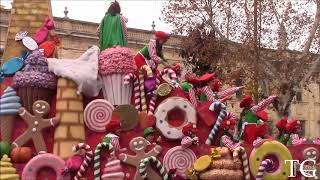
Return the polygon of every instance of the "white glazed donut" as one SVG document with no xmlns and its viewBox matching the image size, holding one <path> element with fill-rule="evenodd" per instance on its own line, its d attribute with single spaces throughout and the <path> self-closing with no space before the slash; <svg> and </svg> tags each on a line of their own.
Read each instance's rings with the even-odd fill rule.
<svg viewBox="0 0 320 180">
<path fill-rule="evenodd" d="M 179 139 L 183 138 L 182 128 L 187 124 L 189 123 L 196 124 L 196 111 L 192 105 L 187 99 L 179 97 L 170 97 L 163 101 L 157 108 L 155 112 L 156 122 L 156 127 L 161 131 L 162 135 L 169 139 Z M 171 126 L 168 122 L 168 112 L 174 108 L 178 108 L 183 111 L 185 112 L 185 118 L 183 123 L 178 127 Z"/>
<path fill-rule="evenodd" d="M 64 175 L 61 172 L 61 170 L 63 170 L 65 165 L 65 161 L 58 156 L 48 153 L 44 153 L 46 154 L 40 154 L 31 159 L 26 165 L 23 170 L 22 175 L 22 180 L 28 180 L 32 179 L 33 180 L 37 179 L 37 175 L 41 169 L 47 167 L 52 168 L 55 172 L 57 178 L 55 179 L 63 180 L 67 180 L 71 179 L 70 174 L 68 173 Z"/>
</svg>

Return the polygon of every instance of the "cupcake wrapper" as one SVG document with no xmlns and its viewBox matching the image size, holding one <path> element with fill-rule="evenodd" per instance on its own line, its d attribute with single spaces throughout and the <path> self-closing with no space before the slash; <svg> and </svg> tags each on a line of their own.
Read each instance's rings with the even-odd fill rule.
<svg viewBox="0 0 320 180">
<path fill-rule="evenodd" d="M 131 100 L 132 90 L 132 84 L 124 85 L 123 83 L 123 79 L 125 75 L 119 74 L 111 74 L 113 75 L 102 76 L 103 82 L 103 92 L 104 98 L 110 102 L 111 104 L 116 105 L 130 104 Z"/>
<path fill-rule="evenodd" d="M 34 102 L 38 100 L 43 100 L 51 104 L 51 100 L 54 94 L 55 94 L 55 90 L 48 89 L 44 88 L 30 87 L 19 87 L 17 90 L 17 94 L 21 99 L 21 103 L 23 108 L 24 106 L 29 112 L 33 112 L 32 107 Z"/>
<path fill-rule="evenodd" d="M 2 141 L 5 141 L 11 143 L 11 139 L 14 125 L 15 120 L 17 116 L 18 115 L 2 115 L 1 117 L 0 115 L 1 120 L 0 121 L 1 133 L 1 137 Z"/>
</svg>

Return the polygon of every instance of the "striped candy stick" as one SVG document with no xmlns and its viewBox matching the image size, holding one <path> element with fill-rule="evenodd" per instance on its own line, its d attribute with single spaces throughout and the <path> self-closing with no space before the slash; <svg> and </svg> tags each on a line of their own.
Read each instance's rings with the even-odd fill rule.
<svg viewBox="0 0 320 180">
<path fill-rule="evenodd" d="M 145 71 L 148 77 L 152 77 L 153 75 L 153 73 L 150 67 L 146 65 L 143 65 L 140 70 L 139 73 L 139 80 L 140 90 L 141 106 L 141 111 L 145 111 L 145 112 L 147 111 L 147 107 L 145 94 L 144 85 L 144 73 Z"/>
<path fill-rule="evenodd" d="M 242 88 L 244 88 L 244 86 L 239 86 L 241 87 L 234 87 L 218 92 L 217 95 L 219 99 L 222 99 L 226 97 L 234 94 L 240 90 Z"/>
<path fill-rule="evenodd" d="M 273 164 L 274 164 L 272 160 L 270 159 L 266 159 L 262 161 L 261 161 L 258 171 L 258 172 L 255 178 L 257 180 L 262 180 L 267 169 L 272 168 Z"/>
<path fill-rule="evenodd" d="M 272 95 L 274 96 L 269 96 L 269 97 L 261 101 L 256 105 L 251 108 L 251 111 L 254 113 L 256 113 L 263 110 L 269 105 L 273 103 L 273 101 L 278 97 L 276 96 Z"/>
<path fill-rule="evenodd" d="M 245 179 L 248 180 L 252 179 L 250 177 L 249 167 L 248 164 L 248 159 L 247 154 L 244 148 L 240 146 L 236 148 L 233 152 L 233 158 L 235 162 L 238 158 L 239 160 L 239 154 L 242 154 L 241 160 L 242 158 L 242 163 L 244 170 Z"/>
<path fill-rule="evenodd" d="M 157 94 L 155 90 L 150 100 L 148 110 L 148 115 L 153 115 L 155 110 L 155 105 L 157 97 Z M 157 89 L 160 84 L 160 76 L 161 75 L 157 74 L 156 79 L 156 90 Z"/>
<path fill-rule="evenodd" d="M 193 88 L 190 88 L 188 91 L 190 101 L 194 108 L 196 108 L 198 104 L 198 102 L 195 91 Z"/>
<path fill-rule="evenodd" d="M 236 143 L 233 141 L 232 140 L 229 136 L 225 135 L 221 137 L 221 141 L 225 147 L 226 147 L 230 150 L 233 151 L 238 147 L 241 145 L 238 143 Z"/>
<path fill-rule="evenodd" d="M 223 103 L 219 102 L 215 102 L 210 105 L 209 110 L 214 111 L 218 109 L 219 108 L 220 108 L 220 112 L 217 118 L 216 122 L 208 136 L 207 141 L 206 139 L 206 143 L 207 145 L 211 145 L 211 144 L 214 139 L 214 137 L 223 119 L 225 118 L 226 114 L 226 107 Z"/>
<path fill-rule="evenodd" d="M 205 94 L 207 97 L 209 101 L 215 101 L 215 97 L 214 93 L 209 86 L 205 86 L 202 90 Z"/>
<path fill-rule="evenodd" d="M 84 149 L 85 151 L 85 159 L 84 159 L 82 164 L 81 165 L 74 178 L 74 180 L 77 180 L 81 178 L 84 174 L 87 169 L 93 158 L 93 152 L 91 148 L 88 144 L 82 143 L 80 143 L 76 145 L 73 148 L 73 152 L 76 152 L 80 150 L 80 149 Z"/>
<path fill-rule="evenodd" d="M 161 176 L 164 180 L 169 180 L 169 177 L 166 171 L 165 170 L 165 169 L 161 163 L 156 157 L 152 156 L 146 158 L 141 160 L 139 166 L 139 172 L 142 178 L 145 179 L 147 176 L 147 167 L 148 163 L 150 163 L 151 162 L 155 164 L 157 169 L 159 172 Z"/>
<path fill-rule="evenodd" d="M 124 84 L 129 84 L 131 80 L 132 82 L 133 80 L 134 94 L 134 101 L 135 109 L 138 111 L 140 111 L 140 93 L 139 80 L 135 74 L 131 73 L 127 74 L 124 78 Z"/>
<path fill-rule="evenodd" d="M 105 148 L 109 148 L 107 149 L 109 150 L 111 155 L 115 155 L 115 151 L 113 145 L 112 147 L 111 143 L 103 142 L 101 143 L 99 143 L 96 147 L 94 157 L 94 180 L 100 180 L 101 173 L 100 170 L 100 158 L 101 150 Z"/>
<path fill-rule="evenodd" d="M 166 75 L 164 74 L 168 74 L 169 78 L 170 78 L 171 82 L 175 87 L 179 85 L 177 82 L 178 79 L 176 73 L 173 69 L 169 68 L 166 68 L 164 69 L 160 72 L 161 76 Z"/>
</svg>

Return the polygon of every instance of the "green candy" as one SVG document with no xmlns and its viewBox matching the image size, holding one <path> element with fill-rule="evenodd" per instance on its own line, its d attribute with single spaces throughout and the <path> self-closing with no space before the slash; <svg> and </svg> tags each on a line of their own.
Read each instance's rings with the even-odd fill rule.
<svg viewBox="0 0 320 180">
<path fill-rule="evenodd" d="M 10 144 L 9 143 L 5 141 L 1 141 L 0 144 L 0 157 L 1 157 L 6 154 L 9 156 L 10 156 L 11 148 Z"/>
</svg>

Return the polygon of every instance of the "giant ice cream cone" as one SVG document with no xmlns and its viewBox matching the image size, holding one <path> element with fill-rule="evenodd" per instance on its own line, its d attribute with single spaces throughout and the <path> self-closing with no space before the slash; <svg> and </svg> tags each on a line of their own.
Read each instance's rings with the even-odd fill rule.
<svg viewBox="0 0 320 180">
<path fill-rule="evenodd" d="M 17 89 L 17 93 L 20 97 L 22 106 L 26 108 L 27 110 L 32 112 L 32 107 L 34 102 L 38 100 L 44 100 L 50 104 L 52 96 L 55 94 L 56 88 L 57 83 L 56 76 L 48 71 L 48 65 L 47 60 L 44 55 L 42 51 L 36 50 L 29 55 L 25 61 L 25 67 L 20 71 L 16 73 L 13 79 L 13 86 Z"/>
<path fill-rule="evenodd" d="M 5 93 L 1 96 L 0 103 L 0 115 L 1 121 L 0 119 L 1 133 L 1 137 L 2 141 L 6 141 L 10 143 L 14 124 L 15 120 L 17 117 L 18 111 L 21 106 L 20 101 L 20 97 L 16 96 L 16 91 L 10 87 L 7 87 L 4 92 Z"/>
<path fill-rule="evenodd" d="M 124 76 L 130 73 L 134 73 L 137 68 L 133 59 L 132 54 L 130 49 L 117 46 L 119 47 L 115 47 L 107 49 L 102 52 L 99 57 L 99 72 L 102 77 L 103 83 L 103 89 L 102 87 L 104 98 L 114 105 L 130 104 L 131 100 L 132 92 L 132 84 L 126 86 L 123 82 Z"/>
</svg>

